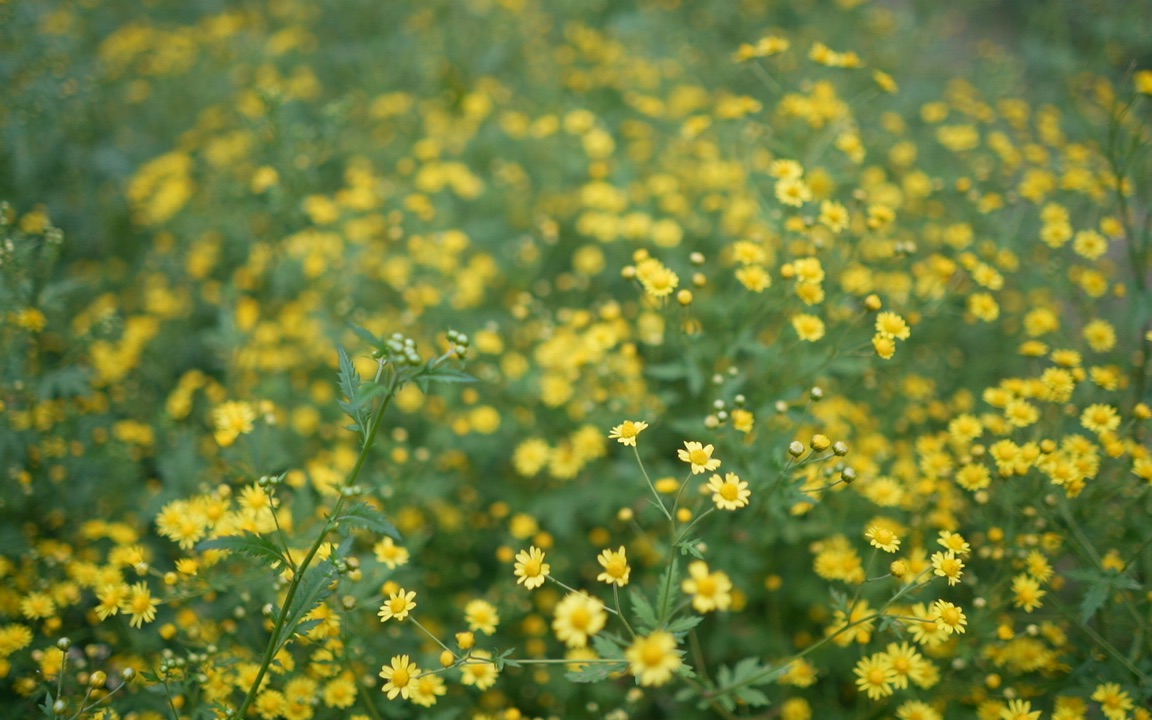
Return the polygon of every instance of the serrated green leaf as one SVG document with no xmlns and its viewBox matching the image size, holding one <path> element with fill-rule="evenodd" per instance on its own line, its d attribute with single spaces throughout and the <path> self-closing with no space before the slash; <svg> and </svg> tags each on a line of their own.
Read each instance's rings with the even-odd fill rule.
<svg viewBox="0 0 1152 720">
<path fill-rule="evenodd" d="M 649 602 L 645 595 L 638 588 L 634 588 L 629 591 L 629 595 L 632 612 L 637 621 L 637 625 L 643 630 L 647 632 L 654 630 L 657 626 L 658 622 L 654 608 Z"/>
<path fill-rule="evenodd" d="M 698 559 L 703 560 L 705 559 L 703 554 L 696 545 L 696 541 L 694 540 L 686 540 L 678 545 L 681 555 L 690 555 Z"/>
<path fill-rule="evenodd" d="M 669 633 L 678 634 L 686 633 L 694 628 L 702 622 L 703 617 L 699 615 L 693 615 L 674 619 L 668 622 L 665 628 Z"/>
<path fill-rule="evenodd" d="M 197 550 L 201 551 L 218 549 L 241 554 L 257 559 L 268 560 L 275 564 L 287 564 L 280 548 L 268 538 L 258 535 L 246 534 L 244 535 L 228 536 L 202 541 L 196 545 Z"/>
<path fill-rule="evenodd" d="M 457 383 L 467 383 L 476 382 L 477 378 L 465 372 L 452 368 L 441 368 L 424 377 L 429 381 L 434 382 Z"/>
<path fill-rule="evenodd" d="M 753 687 L 745 686 L 736 690 L 734 694 L 737 700 L 742 701 L 746 704 L 753 707 L 771 705 L 770 701 L 766 695 L 761 691 Z"/>
<path fill-rule="evenodd" d="M 601 658 L 608 659 L 624 659 L 624 653 L 623 648 L 607 634 L 599 634 L 591 637 L 593 648 Z"/>
<path fill-rule="evenodd" d="M 1081 622 L 1087 623 L 1103 605 L 1112 590 L 1107 583 L 1097 581 L 1089 586 L 1081 602 L 1080 611 L 1080 616 Z"/>
<path fill-rule="evenodd" d="M 738 662 L 733 669 L 733 675 L 735 682 L 743 682 L 758 675 L 763 673 L 767 669 L 760 661 L 757 657 L 748 657 Z"/>
<path fill-rule="evenodd" d="M 279 653 L 295 635 L 305 616 L 318 606 L 331 591 L 329 587 L 338 574 L 335 566 L 330 560 L 326 560 L 307 570 L 298 587 L 291 606 L 286 609 L 287 619 L 277 640 L 273 655 Z"/>
<path fill-rule="evenodd" d="M 589 683 L 600 682 L 608 679 L 613 673 L 624 669 L 625 665 L 622 661 L 621 663 L 589 663 L 584 665 L 578 670 L 571 670 L 565 673 L 565 677 L 570 681 L 578 683 Z"/>
<path fill-rule="evenodd" d="M 673 557 L 669 566 L 661 576 L 659 582 L 659 589 L 655 609 L 659 621 L 663 622 L 669 615 L 675 603 L 675 599 L 679 590 L 679 568 L 677 559 Z"/>
<path fill-rule="evenodd" d="M 336 522 L 345 526 L 364 528 L 376 533 L 388 535 L 397 540 L 403 539 L 393 524 L 379 511 L 364 502 L 360 502 L 350 506 L 341 512 Z"/>
<path fill-rule="evenodd" d="M 349 329 L 361 339 L 373 348 L 378 349 L 384 345 L 382 340 L 366 329 L 353 323 L 349 323 Z"/>
<path fill-rule="evenodd" d="M 340 408 L 356 423 L 357 427 L 362 427 L 364 423 L 359 411 L 361 402 L 358 396 L 361 380 L 353 364 L 343 347 L 338 347 L 339 369 L 339 386 L 346 400 L 339 403 Z"/>
</svg>

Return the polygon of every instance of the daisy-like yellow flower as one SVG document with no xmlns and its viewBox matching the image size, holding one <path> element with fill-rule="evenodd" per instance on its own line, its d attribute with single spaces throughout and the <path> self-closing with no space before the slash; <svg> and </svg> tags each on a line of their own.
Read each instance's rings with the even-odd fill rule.
<svg viewBox="0 0 1152 720">
<path fill-rule="evenodd" d="M 213 410 L 214 436 L 217 443 L 222 447 L 231 446 L 240 435 L 252 432 L 257 415 L 254 407 L 251 403 L 235 401 L 229 401 L 218 406 Z"/>
<path fill-rule="evenodd" d="M 490 662 L 491 654 L 483 650 L 473 650 L 466 661 L 460 667 L 462 675 L 461 680 L 462 684 L 473 686 L 480 690 L 486 690 L 496 683 L 499 673 L 497 667 L 494 663 Z"/>
<path fill-rule="evenodd" d="M 893 669 L 889 657 L 884 653 L 876 653 L 870 656 L 862 658 L 858 662 L 854 670 L 857 677 L 856 684 L 860 691 L 866 693 L 870 699 L 875 700 L 892 695 L 894 688 L 894 684 L 897 678 L 896 673 Z"/>
<path fill-rule="evenodd" d="M 794 178 L 783 178 L 776 183 L 775 190 L 775 194 L 778 200 L 784 204 L 796 207 L 800 207 L 806 202 L 812 199 L 812 194 L 810 188 L 802 179 Z"/>
<path fill-rule="evenodd" d="M 946 577 L 950 586 L 954 585 L 958 583 L 963 573 L 964 563 L 951 550 L 934 553 L 931 558 L 935 576 Z"/>
<path fill-rule="evenodd" d="M 129 593 L 129 587 L 123 583 L 116 583 L 102 585 L 95 594 L 99 602 L 96 608 L 97 615 L 101 621 L 118 614 L 121 607 L 125 602 Z"/>
<path fill-rule="evenodd" d="M 646 687 L 659 686 L 666 684 L 683 664 L 682 659 L 682 651 L 677 650 L 675 638 L 669 632 L 658 630 L 647 636 L 637 637 L 630 647 L 625 651 L 625 656 L 629 663 L 630 672 L 638 679 L 641 685 Z"/>
<path fill-rule="evenodd" d="M 865 536 L 869 541 L 871 545 L 888 553 L 895 553 L 899 548 L 901 540 L 891 529 L 886 527 L 873 525 L 866 530 Z"/>
<path fill-rule="evenodd" d="M 569 594 L 557 604 L 552 626 L 558 638 L 569 647 L 574 648 L 586 647 L 589 638 L 602 630 L 606 623 L 607 616 L 602 603 L 582 591 Z"/>
<path fill-rule="evenodd" d="M 132 616 L 130 620 L 130 626 L 138 628 L 145 622 L 152 622 L 155 618 L 157 606 L 145 582 L 140 582 L 133 585 L 128 596 L 121 605 L 121 611 Z"/>
<path fill-rule="evenodd" d="M 625 547 L 621 546 L 618 551 L 604 549 L 598 557 L 598 562 L 605 569 L 597 577 L 598 581 L 622 587 L 628 583 L 631 569 L 627 560 Z"/>
<path fill-rule="evenodd" d="M 710 572 L 707 563 L 700 561 L 694 561 L 688 566 L 689 577 L 683 580 L 681 585 L 683 592 L 693 596 L 692 605 L 697 612 L 704 613 L 716 610 L 726 610 L 730 607 L 732 599 L 731 593 L 732 585 L 730 578 L 723 571 Z"/>
<path fill-rule="evenodd" d="M 967 619 L 961 608 L 948 601 L 938 600 L 931 607 L 930 618 L 943 628 L 947 634 L 960 634 L 965 632 Z"/>
<path fill-rule="evenodd" d="M 409 699 L 417 677 L 421 674 L 417 665 L 411 662 L 408 655 L 401 655 L 392 657 L 389 665 L 383 666 L 378 676 L 386 681 L 382 688 L 382 692 L 386 693 L 389 699 L 395 699 L 398 695 L 405 699 Z"/>
<path fill-rule="evenodd" d="M 897 720 L 941 720 L 940 714 L 931 706 L 922 701 L 914 700 L 910 700 L 905 702 L 898 707 L 896 713 Z"/>
<path fill-rule="evenodd" d="M 952 551 L 959 556 L 966 557 L 971 553 L 971 546 L 962 535 L 950 531 L 944 530 L 939 533 L 937 543 L 946 549 Z"/>
<path fill-rule="evenodd" d="M 376 559 L 391 569 L 407 564 L 410 558 L 409 551 L 405 548 L 395 544 L 392 538 L 387 536 L 374 545 L 373 549 Z"/>
<path fill-rule="evenodd" d="M 1128 693 L 1122 690 L 1118 683 L 1107 683 L 1097 686 L 1091 697 L 1092 700 L 1101 704 L 1101 710 L 1109 720 L 1122 720 L 1128 717 L 1128 711 L 1133 709 L 1133 703 Z"/>
<path fill-rule="evenodd" d="M 893 312 L 882 312 L 877 315 L 875 323 L 875 328 L 878 335 L 885 337 L 902 340 L 906 340 L 910 335 L 910 330 L 905 320 L 899 315 Z"/>
<path fill-rule="evenodd" d="M 1081 415 L 1081 425 L 1092 432 L 1101 433 L 1114 431 L 1119 427 L 1120 418 L 1114 408 L 1106 404 L 1094 404 L 1087 407 Z"/>
<path fill-rule="evenodd" d="M 691 464 L 691 474 L 697 474 L 714 471 L 721 465 L 721 460 L 712 458 L 713 445 L 703 445 L 699 442 L 685 441 L 685 449 L 678 450 L 678 456 L 680 460 Z"/>
<path fill-rule="evenodd" d="M 496 606 L 482 599 L 475 599 L 468 602 L 465 606 L 465 619 L 471 630 L 489 635 L 493 635 L 500 620 Z"/>
<path fill-rule="evenodd" d="M 408 615 L 416 606 L 414 599 L 416 595 L 415 591 L 406 591 L 402 588 L 390 594 L 389 598 L 380 608 L 378 615 L 382 623 L 394 618 L 402 622 Z"/>
<path fill-rule="evenodd" d="M 747 483 L 742 480 L 734 473 L 726 473 L 722 479 L 719 474 L 712 475 L 707 485 L 707 489 L 713 493 L 712 500 L 719 509 L 726 510 L 735 510 L 747 506 L 750 493 Z"/>
<path fill-rule="evenodd" d="M 1022 574 L 1014 577 L 1012 582 L 1013 604 L 1016 608 L 1021 608 L 1030 613 L 1036 608 L 1042 606 L 1041 600 L 1048 592 L 1040 588 L 1039 582 L 1028 575 Z"/>
<path fill-rule="evenodd" d="M 528 551 L 521 551 L 517 554 L 514 571 L 518 584 L 523 584 L 527 589 L 531 590 L 543 585 L 550 572 L 550 565 L 544 562 L 545 556 L 543 551 L 533 545 Z"/>
<path fill-rule="evenodd" d="M 801 313 L 791 317 L 791 322 L 794 329 L 800 339 L 809 342 L 816 342 L 825 336 L 825 324 L 819 317 L 809 314 Z"/>
<path fill-rule="evenodd" d="M 623 423 L 613 428 L 608 435 L 609 439 L 616 439 L 622 444 L 628 446 L 636 447 L 636 438 L 642 431 L 648 427 L 648 423 L 641 421 L 624 421 Z"/>
<path fill-rule="evenodd" d="M 430 707 L 437 702 L 437 697 L 446 694 L 446 687 L 441 677 L 437 674 L 426 672 L 415 679 L 415 683 L 410 686 L 410 699 L 413 703 L 425 707 Z"/>
<path fill-rule="evenodd" d="M 1038 720 L 1041 716 L 1041 711 L 1032 711 L 1030 701 L 1018 699 L 1010 700 L 1008 707 L 1002 710 L 999 716 L 1000 720 Z"/>
</svg>

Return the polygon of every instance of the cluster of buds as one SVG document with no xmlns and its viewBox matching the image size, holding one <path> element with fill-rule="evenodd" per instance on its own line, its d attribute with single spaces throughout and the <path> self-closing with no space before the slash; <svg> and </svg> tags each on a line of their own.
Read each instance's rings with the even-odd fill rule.
<svg viewBox="0 0 1152 720">
<path fill-rule="evenodd" d="M 403 365 L 416 366 L 421 364 L 423 360 L 416 348 L 416 341 L 397 332 L 392 334 L 384 343 L 383 347 L 373 353 L 374 357 L 392 361 Z"/>
<path fill-rule="evenodd" d="M 457 357 L 462 360 L 467 357 L 470 344 L 470 339 L 466 334 L 455 330 L 449 330 L 447 333 L 447 340 L 451 345 Z"/>
</svg>

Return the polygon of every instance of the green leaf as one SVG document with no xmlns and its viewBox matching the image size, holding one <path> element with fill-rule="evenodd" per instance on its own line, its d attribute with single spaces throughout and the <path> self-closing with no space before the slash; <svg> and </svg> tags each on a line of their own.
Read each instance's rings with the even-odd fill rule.
<svg viewBox="0 0 1152 720">
<path fill-rule="evenodd" d="M 622 670 L 627 666 L 623 662 L 619 663 L 592 663 L 586 664 L 578 670 L 569 671 L 564 674 L 569 681 L 577 683 L 589 683 L 600 682 L 609 679 L 612 674 Z M 579 661 L 574 661 L 574 664 Z"/>
<path fill-rule="evenodd" d="M 1101 582 L 1097 582 L 1089 586 L 1081 602 L 1080 611 L 1080 618 L 1082 623 L 1087 623 L 1103 605 L 1106 601 L 1112 589 L 1107 583 Z"/>
<path fill-rule="evenodd" d="M 694 628 L 703 621 L 703 616 L 697 615 L 683 617 L 674 619 L 668 622 L 665 629 L 670 633 L 676 635 L 686 633 Z"/>
<path fill-rule="evenodd" d="M 337 523 L 346 527 L 357 527 L 367 529 L 375 533 L 388 535 L 397 540 L 403 540 L 396 528 L 382 513 L 366 503 L 361 502 L 350 506 L 344 510 L 336 520 Z"/>
<path fill-rule="evenodd" d="M 704 560 L 705 558 L 703 554 L 696 545 L 696 539 L 692 539 L 681 542 L 677 546 L 680 551 L 681 555 L 690 555 L 697 559 Z"/>
<path fill-rule="evenodd" d="M 679 570 L 677 558 L 673 557 L 669 567 L 661 576 L 659 582 L 659 590 L 655 608 L 657 616 L 661 622 L 668 618 L 675 603 L 675 599 L 679 591 Z"/>
<path fill-rule="evenodd" d="M 457 383 L 467 383 L 476 382 L 477 378 L 465 372 L 451 368 L 441 368 L 424 377 L 427 381 L 434 382 Z"/>
<path fill-rule="evenodd" d="M 241 554 L 257 559 L 267 560 L 274 564 L 283 565 L 287 564 L 280 548 L 268 538 L 259 535 L 245 534 L 246 535 L 228 536 L 203 541 L 197 544 L 196 548 L 200 551 L 219 549 Z"/>
<path fill-rule="evenodd" d="M 381 348 L 384 344 L 382 340 L 366 329 L 351 322 L 348 327 L 351 331 L 373 348 L 377 349 Z"/>
<path fill-rule="evenodd" d="M 614 640 L 610 635 L 602 633 L 591 637 L 593 648 L 601 658 L 608 659 L 624 659 L 624 653 L 620 643 Z"/>
<path fill-rule="evenodd" d="M 273 655 L 280 652 L 295 635 L 305 616 L 321 603 L 327 595 L 331 593 L 330 586 L 338 574 L 335 566 L 330 560 L 326 560 L 307 570 L 298 587 L 291 606 L 286 609 L 287 618 L 278 637 Z"/>
<path fill-rule="evenodd" d="M 658 620 L 654 609 L 645 596 L 638 588 L 634 588 L 629 591 L 631 608 L 639 626 L 644 630 L 649 632 L 655 629 L 658 625 Z"/>
<path fill-rule="evenodd" d="M 566 672 L 565 677 L 573 682 L 584 683 L 598 682 L 608 679 L 613 673 L 624 670 L 626 666 L 622 649 L 619 644 L 605 634 L 599 634 L 591 638 L 592 646 L 601 658 L 611 660 L 619 660 L 619 663 L 589 663 L 580 669 Z"/>
<path fill-rule="evenodd" d="M 343 347 L 338 347 L 339 367 L 339 386 L 346 400 L 339 403 L 340 408 L 354 421 L 362 436 L 366 425 L 361 409 L 364 403 L 359 394 L 361 380 L 352 362 Z"/>
<path fill-rule="evenodd" d="M 765 706 L 771 704 L 767 696 L 761 691 L 753 687 L 745 686 L 736 690 L 735 697 L 739 700 L 750 706 Z"/>
</svg>

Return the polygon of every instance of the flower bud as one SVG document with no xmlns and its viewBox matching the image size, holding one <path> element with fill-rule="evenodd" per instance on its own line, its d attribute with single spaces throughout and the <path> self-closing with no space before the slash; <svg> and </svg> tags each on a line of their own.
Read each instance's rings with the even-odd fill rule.
<svg viewBox="0 0 1152 720">
<path fill-rule="evenodd" d="M 788 452 L 792 457 L 797 458 L 804 454 L 805 450 L 804 445 L 798 441 L 792 441 L 788 447 Z"/>
</svg>

